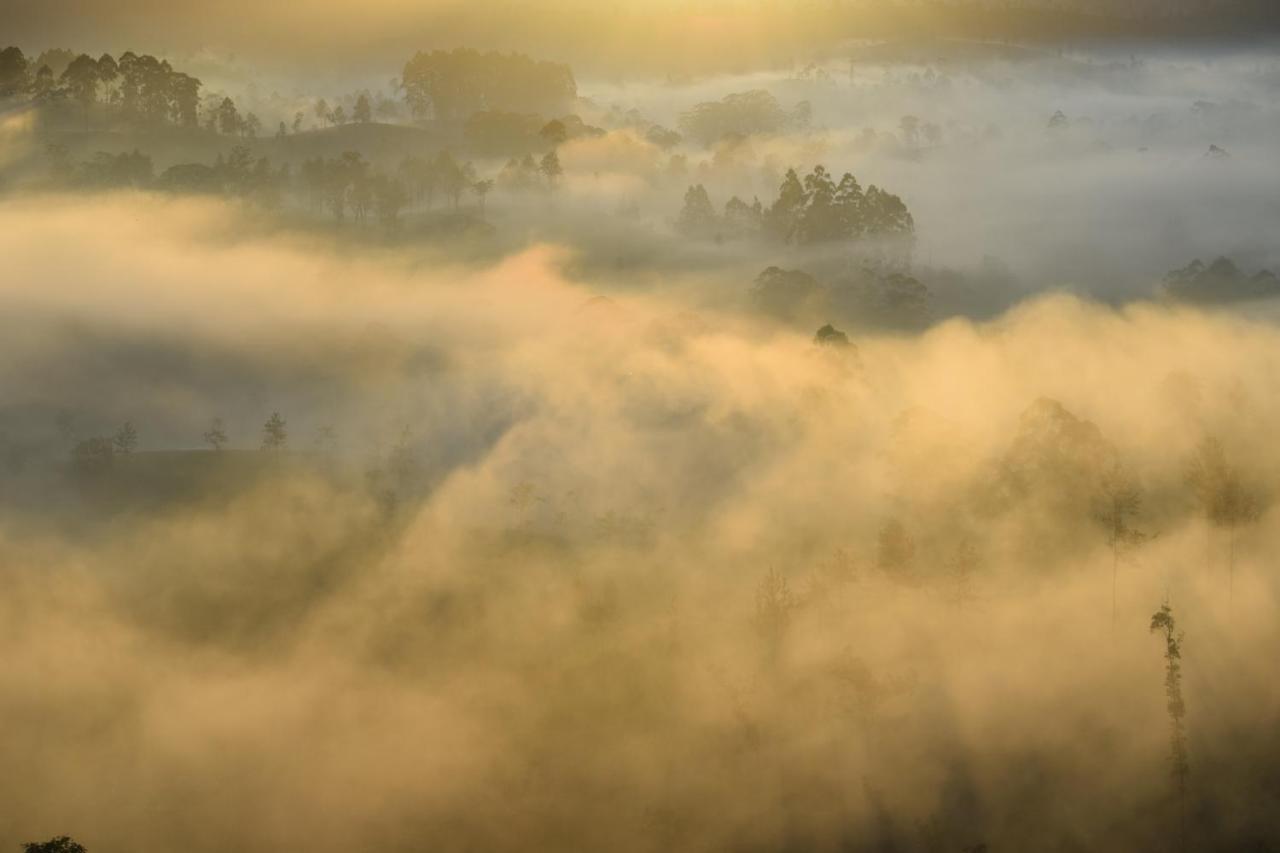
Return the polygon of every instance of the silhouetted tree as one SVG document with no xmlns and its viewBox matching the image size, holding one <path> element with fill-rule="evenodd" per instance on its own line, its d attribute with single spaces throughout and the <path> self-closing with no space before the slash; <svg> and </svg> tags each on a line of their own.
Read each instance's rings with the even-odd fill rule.
<svg viewBox="0 0 1280 853">
<path fill-rule="evenodd" d="M 553 150 L 544 155 L 539 164 L 539 169 L 546 178 L 549 184 L 554 186 L 559 178 L 564 173 L 557 152 Z"/>
<path fill-rule="evenodd" d="M 795 169 L 788 169 L 779 190 L 779 196 L 769 208 L 765 221 L 768 232 L 782 242 L 791 242 L 794 236 L 806 203 L 805 189 Z"/>
<path fill-rule="evenodd" d="M 462 195 L 472 182 L 472 174 L 473 170 L 470 164 L 460 165 L 448 151 L 441 151 L 437 156 L 433 164 L 434 177 L 440 188 L 450 199 L 454 210 L 458 209 Z"/>
<path fill-rule="evenodd" d="M 53 70 L 47 65 L 41 65 L 36 72 L 31 87 L 32 96 L 35 101 L 41 102 L 51 99 L 55 92 L 56 86 Z"/>
<path fill-rule="evenodd" d="M 707 237 L 716 231 L 719 221 L 707 191 L 701 183 L 689 187 L 685 193 L 683 206 L 676 223 L 678 230 L 687 236 Z"/>
<path fill-rule="evenodd" d="M 132 453 L 136 449 L 138 442 L 138 435 L 135 427 L 130 421 L 126 421 L 117 431 L 113 437 L 112 442 L 115 452 L 122 455 L 127 455 Z"/>
<path fill-rule="evenodd" d="M 15 46 L 9 46 L 0 51 L 0 97 L 16 97 L 26 92 L 29 87 L 29 63 L 21 49 Z"/>
<path fill-rule="evenodd" d="M 1178 799 L 1179 819 L 1178 845 L 1181 850 L 1185 846 L 1186 826 L 1186 792 L 1189 773 L 1189 762 L 1185 728 L 1185 705 L 1182 691 L 1181 658 L 1183 635 L 1177 631 L 1174 616 L 1169 605 L 1166 601 L 1150 620 L 1150 632 L 1162 634 L 1165 644 L 1164 655 L 1166 664 L 1165 679 L 1166 706 L 1171 725 L 1170 746 L 1170 772 Z"/>
<path fill-rule="evenodd" d="M 408 201 L 408 195 L 401 183 L 388 176 L 378 175 L 372 183 L 375 209 L 380 222 L 389 227 L 397 224 L 399 215 Z"/>
<path fill-rule="evenodd" d="M 800 270 L 786 270 L 772 265 L 763 271 L 755 279 L 750 298 L 756 310 L 784 322 L 800 321 L 825 310 L 827 302 L 827 290 L 812 276 Z"/>
<path fill-rule="evenodd" d="M 242 121 L 234 102 L 230 97 L 224 97 L 217 109 L 217 121 L 219 131 L 225 135 L 237 135 L 241 129 Z"/>
<path fill-rule="evenodd" d="M 356 100 L 352 113 L 352 121 L 359 123 L 368 123 L 372 121 L 372 108 L 368 97 L 365 93 L 361 93 Z"/>
<path fill-rule="evenodd" d="M 483 179 L 475 182 L 471 187 L 472 191 L 477 197 L 481 217 L 484 217 L 486 198 L 495 185 L 493 179 Z"/>
<path fill-rule="evenodd" d="M 109 102 L 113 100 L 112 95 L 115 93 L 110 92 L 110 88 L 120 76 L 119 68 L 115 59 L 108 53 L 104 53 L 97 59 L 97 65 L 98 77 L 100 81 L 109 91 L 107 97 L 103 99 Z"/>
<path fill-rule="evenodd" d="M 79 54 L 67 67 L 63 72 L 59 82 L 82 107 L 87 122 L 89 108 L 97 101 L 97 94 L 100 77 L 98 62 L 86 54 Z"/>
<path fill-rule="evenodd" d="M 257 137 L 261 129 L 261 121 L 254 113 L 250 112 L 245 115 L 241 125 L 241 130 L 244 137 L 252 139 Z"/>
<path fill-rule="evenodd" d="M 851 345 L 847 334 L 837 329 L 830 324 L 826 324 L 818 329 L 814 337 L 814 343 L 821 346 L 841 348 L 849 347 Z"/>
<path fill-rule="evenodd" d="M 109 439 L 104 437 L 94 437 L 77 442 L 71 450 L 71 458 L 73 467 L 80 473 L 89 475 L 98 474 L 108 469 L 112 465 L 115 453 L 113 442 Z"/>
<path fill-rule="evenodd" d="M 748 136 L 754 134 L 776 133 L 787 127 L 789 116 L 772 94 L 763 90 L 753 90 L 747 92 L 730 94 L 719 101 L 699 103 L 679 117 L 679 126 L 684 133 L 705 145 L 711 145 L 730 135 Z"/>
<path fill-rule="evenodd" d="M 553 146 L 557 146 L 564 143 L 568 140 L 568 132 L 564 122 L 558 119 L 553 119 L 545 124 L 538 133 L 540 137 Z"/>
<path fill-rule="evenodd" d="M 317 118 L 327 126 L 332 123 L 332 117 L 330 109 L 326 99 L 322 97 L 315 103 L 314 111 Z"/>
<path fill-rule="evenodd" d="M 277 412 L 273 412 L 269 419 L 264 423 L 262 449 L 277 453 L 285 447 L 287 442 L 287 423 Z"/>
<path fill-rule="evenodd" d="M 67 836 L 59 836 L 44 842 L 26 842 L 21 845 L 25 853 L 86 853 L 86 848 Z"/>
<path fill-rule="evenodd" d="M 221 451 L 228 442 L 228 437 L 225 431 L 223 419 L 219 417 L 215 417 L 212 421 L 209 428 L 203 433 L 202 438 L 205 443 L 210 445 L 214 451 Z"/>
<path fill-rule="evenodd" d="M 658 125 L 652 125 L 645 134 L 645 139 L 652 144 L 665 151 L 675 148 L 682 142 L 683 138 L 678 132 Z"/>
</svg>

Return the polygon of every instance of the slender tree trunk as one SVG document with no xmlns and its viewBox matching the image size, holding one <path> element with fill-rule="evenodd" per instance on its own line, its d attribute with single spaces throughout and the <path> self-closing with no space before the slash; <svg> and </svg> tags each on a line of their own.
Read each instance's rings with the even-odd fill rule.
<svg viewBox="0 0 1280 853">
<path fill-rule="evenodd" d="M 1112 637 L 1114 641 L 1117 618 L 1117 596 L 1118 574 L 1118 541 L 1113 541 L 1112 548 L 1113 552 L 1112 605 L 1111 619 Z"/>
<path fill-rule="evenodd" d="M 1234 562 L 1235 540 L 1235 525 L 1233 523 L 1228 526 L 1228 560 L 1229 582 L 1229 604 L 1233 603 L 1234 589 Z"/>
</svg>

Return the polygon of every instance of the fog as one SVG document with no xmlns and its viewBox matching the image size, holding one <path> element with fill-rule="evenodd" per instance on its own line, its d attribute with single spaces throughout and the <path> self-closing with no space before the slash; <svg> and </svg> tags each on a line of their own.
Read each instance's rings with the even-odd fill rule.
<svg viewBox="0 0 1280 853">
<path fill-rule="evenodd" d="M 0 76 L 0 767 L 0 846 L 42 853 L 239 849 L 861 851 L 1271 849 L 1279 838 L 1280 692 L 1270 671 L 1280 646 L 1277 508 L 1280 342 L 1277 311 L 1280 61 L 1255 43 L 901 40 L 799 43 L 808 53 L 691 72 L 585 61 L 569 80 L 550 64 L 423 54 L 431 73 L 474 84 L 434 90 L 406 54 L 348 53 L 313 75 L 305 48 L 270 61 L 175 28 L 170 71 L 199 74 L 198 100 L 177 82 L 160 109 L 123 77 L 78 87 L 76 71 Z M 72 31 L 28 11 L 18 18 L 27 59 Z M 141 14 L 126 6 L 103 14 L 107 42 Z M 766 13 L 724 12 L 745 27 L 767 26 Z"/>
</svg>

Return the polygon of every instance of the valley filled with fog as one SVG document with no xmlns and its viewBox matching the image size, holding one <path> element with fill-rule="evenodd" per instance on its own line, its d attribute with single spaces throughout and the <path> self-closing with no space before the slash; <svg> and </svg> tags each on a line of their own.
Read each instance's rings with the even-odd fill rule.
<svg viewBox="0 0 1280 853">
<path fill-rule="evenodd" d="M 171 54 L 99 42 L 0 48 L 0 730 L 0 846 L 40 853 L 260 850 L 299 844 L 315 850 L 1084 851 L 1273 849 L 1280 838 L 1280 690 L 1269 673 L 1280 643 L 1277 507 L 1280 349 L 1280 57 L 1260 38 L 836 37 L 667 67 L 582 52 L 491 51 L 476 39 L 332 62 L 179 42 Z M 765 21 L 724 11 L 715 31 Z"/>
</svg>

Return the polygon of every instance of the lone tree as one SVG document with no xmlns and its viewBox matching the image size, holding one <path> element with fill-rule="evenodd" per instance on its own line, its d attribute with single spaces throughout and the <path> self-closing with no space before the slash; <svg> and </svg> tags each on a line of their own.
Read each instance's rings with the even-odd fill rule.
<svg viewBox="0 0 1280 853">
<path fill-rule="evenodd" d="M 1247 487 L 1237 469 L 1228 462 L 1221 442 L 1212 436 L 1203 440 L 1193 453 L 1187 470 L 1186 481 L 1193 490 L 1201 511 L 1212 526 L 1226 529 L 1228 544 L 1227 551 L 1229 582 L 1229 597 L 1233 597 L 1236 538 L 1239 526 L 1257 521 L 1261 511 L 1259 497 Z"/>
<path fill-rule="evenodd" d="M 219 417 L 215 417 L 212 421 L 208 430 L 204 432 L 202 438 L 205 443 L 210 445 L 214 451 L 221 451 L 228 442 L 228 437 L 225 431 L 223 419 Z"/>
<path fill-rule="evenodd" d="M 1179 850 L 1185 846 L 1185 802 L 1189 765 L 1185 727 L 1185 705 L 1182 693 L 1181 654 L 1183 635 L 1177 631 L 1172 611 L 1167 600 L 1151 618 L 1150 632 L 1162 634 L 1165 641 L 1165 659 L 1166 663 L 1165 686 L 1167 709 L 1171 724 L 1170 757 L 1170 773 L 1178 797 L 1179 815 Z"/>
<path fill-rule="evenodd" d="M 123 455 L 127 455 L 131 453 L 136 449 L 138 442 L 138 435 L 136 429 L 130 421 L 126 421 L 113 436 L 112 440 L 112 444 L 116 453 Z"/>
<path fill-rule="evenodd" d="M 361 93 L 358 97 L 355 103 L 352 114 L 352 119 L 358 123 L 370 123 L 372 120 L 372 109 L 370 101 L 366 93 Z"/>
<path fill-rule="evenodd" d="M 557 153 L 553 150 L 545 155 L 539 163 L 539 169 L 546 178 L 549 184 L 553 186 L 564 172 Z"/>
<path fill-rule="evenodd" d="M 85 847 L 67 836 L 59 836 L 44 842 L 28 842 L 21 844 L 25 853 L 86 853 Z"/>
<path fill-rule="evenodd" d="M 265 422 L 262 449 L 277 453 L 285 447 L 287 442 L 287 423 L 277 412 L 273 412 L 269 419 Z"/>
<path fill-rule="evenodd" d="M 1133 528 L 1129 522 L 1141 511 L 1141 493 L 1136 483 L 1121 464 L 1115 463 L 1104 472 L 1095 499 L 1094 518 L 1105 530 L 1107 543 L 1112 552 L 1112 623 L 1113 631 L 1116 623 L 1118 563 L 1123 550 L 1141 543 L 1147 537 L 1143 533 Z"/>
</svg>

